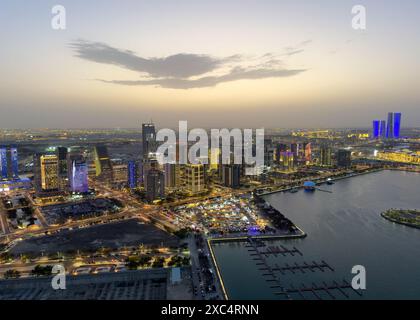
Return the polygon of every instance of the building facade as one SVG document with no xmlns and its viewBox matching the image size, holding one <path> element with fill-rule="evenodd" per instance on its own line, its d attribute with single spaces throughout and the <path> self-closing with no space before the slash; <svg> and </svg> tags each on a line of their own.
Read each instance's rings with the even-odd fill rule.
<svg viewBox="0 0 420 320">
<path fill-rule="evenodd" d="M 205 170 L 205 166 L 202 164 L 188 164 L 186 165 L 185 166 L 185 187 L 187 192 L 191 194 L 198 194 L 206 191 L 206 185 L 205 176 L 206 178 Z"/>
<path fill-rule="evenodd" d="M 88 180 L 88 165 L 86 159 L 81 155 L 68 155 L 69 175 L 69 182 L 70 192 L 77 193 L 86 193 L 89 191 Z"/>
<path fill-rule="evenodd" d="M 0 180 L 15 180 L 19 178 L 18 165 L 18 156 L 17 147 L 13 146 L 0 146 Z"/>
<path fill-rule="evenodd" d="M 351 151 L 343 149 L 339 149 L 337 153 L 337 166 L 341 168 L 350 168 L 351 166 Z"/>
<path fill-rule="evenodd" d="M 145 184 L 146 198 L 149 202 L 160 199 L 164 198 L 165 194 L 165 183 L 164 174 L 161 170 L 155 169 L 152 169 L 148 170 L 147 175 L 145 180 Z"/>
</svg>

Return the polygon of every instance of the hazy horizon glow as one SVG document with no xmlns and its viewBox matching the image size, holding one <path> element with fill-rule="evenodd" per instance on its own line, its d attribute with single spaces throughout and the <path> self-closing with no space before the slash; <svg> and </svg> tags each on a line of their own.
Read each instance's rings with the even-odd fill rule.
<svg viewBox="0 0 420 320">
<path fill-rule="evenodd" d="M 67 9 L 67 30 L 59 31 L 51 29 L 51 8 L 57 2 L 47 0 L 34 2 L 6 0 L 2 2 L 0 12 L 0 36 L 4 44 L 0 52 L 0 128 L 31 128 L 138 127 L 139 123 L 153 118 L 160 126 L 175 127 L 179 120 L 188 120 L 193 126 L 212 127 L 264 127 L 268 128 L 315 127 L 369 127 L 373 119 L 385 119 L 388 111 L 403 112 L 403 127 L 418 127 L 420 122 L 419 62 L 420 42 L 417 34 L 420 20 L 420 3 L 408 0 L 397 2 L 389 0 L 342 1 L 322 0 L 317 4 L 308 0 L 258 1 L 195 1 L 191 0 L 171 1 L 93 1 L 65 0 L 58 2 Z M 356 31 L 351 28 L 351 9 L 356 3 L 367 7 L 367 31 Z"/>
</svg>

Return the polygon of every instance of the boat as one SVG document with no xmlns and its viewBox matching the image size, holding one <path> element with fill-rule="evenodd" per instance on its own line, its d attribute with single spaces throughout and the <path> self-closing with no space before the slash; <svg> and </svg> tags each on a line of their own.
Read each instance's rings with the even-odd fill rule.
<svg viewBox="0 0 420 320">
<path fill-rule="evenodd" d="M 303 186 L 305 191 L 315 191 L 316 185 L 313 181 L 306 181 Z"/>
<path fill-rule="evenodd" d="M 298 188 L 293 188 L 288 191 L 291 193 L 297 193 L 299 191 Z"/>
<path fill-rule="evenodd" d="M 330 178 L 327 179 L 327 184 L 329 185 L 333 185 L 334 183 L 334 181 Z"/>
</svg>

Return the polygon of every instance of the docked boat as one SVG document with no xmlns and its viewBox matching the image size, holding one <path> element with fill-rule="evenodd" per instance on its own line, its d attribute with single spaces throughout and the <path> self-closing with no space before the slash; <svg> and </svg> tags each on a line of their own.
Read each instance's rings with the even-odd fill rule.
<svg viewBox="0 0 420 320">
<path fill-rule="evenodd" d="M 329 185 L 333 185 L 334 183 L 334 181 L 330 178 L 327 179 L 327 184 Z"/>
<path fill-rule="evenodd" d="M 303 186 L 305 191 L 315 191 L 316 185 L 313 181 L 306 181 Z"/>
</svg>

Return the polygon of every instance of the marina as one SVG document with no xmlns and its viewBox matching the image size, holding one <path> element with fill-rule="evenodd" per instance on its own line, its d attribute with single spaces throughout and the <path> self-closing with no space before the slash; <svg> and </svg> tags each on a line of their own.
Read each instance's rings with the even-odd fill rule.
<svg viewBox="0 0 420 320">
<path fill-rule="evenodd" d="M 390 223 L 379 215 L 391 207 L 407 207 L 414 208 L 419 204 L 416 189 L 420 177 L 418 173 L 411 173 L 396 171 L 383 171 L 366 175 L 356 176 L 351 179 L 343 179 L 330 186 L 333 193 L 318 192 L 277 193 L 263 198 L 308 234 L 305 238 L 266 240 L 253 240 L 243 239 L 239 242 L 211 242 L 215 258 L 229 299 L 324 299 L 328 300 L 345 299 L 410 299 L 418 296 L 420 277 L 418 270 L 420 263 L 420 235 L 416 229 Z M 367 290 L 355 291 L 351 288 L 352 268 L 356 265 L 363 265 L 367 271 Z M 391 292 L 385 288 L 396 288 Z M 359 204 L 355 207 L 356 197 Z M 241 272 L 237 272 L 239 265 Z"/>
</svg>

